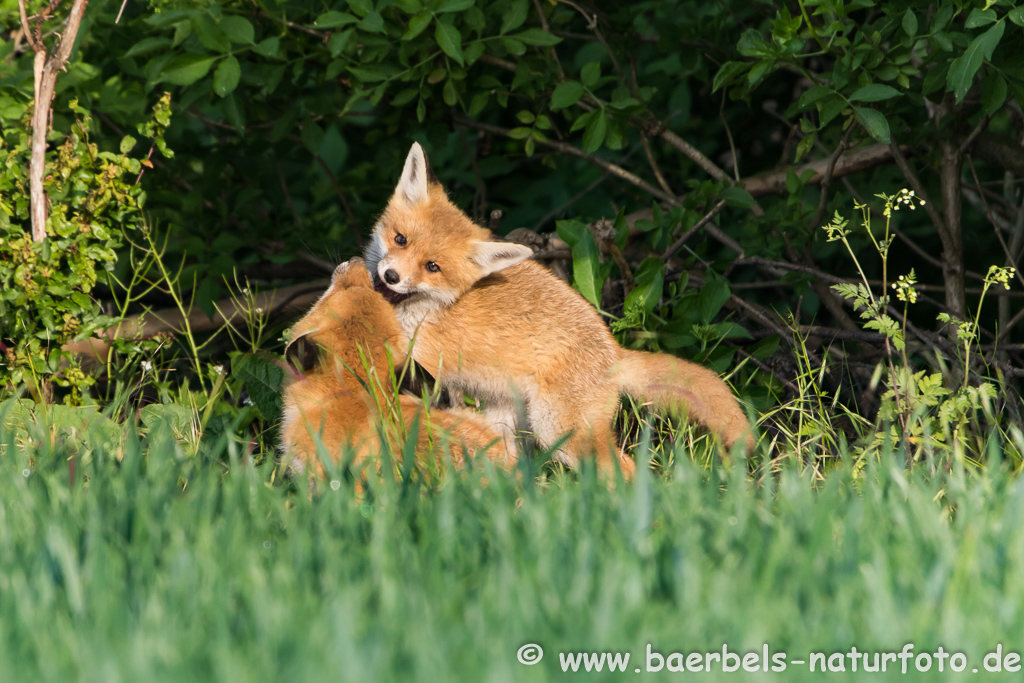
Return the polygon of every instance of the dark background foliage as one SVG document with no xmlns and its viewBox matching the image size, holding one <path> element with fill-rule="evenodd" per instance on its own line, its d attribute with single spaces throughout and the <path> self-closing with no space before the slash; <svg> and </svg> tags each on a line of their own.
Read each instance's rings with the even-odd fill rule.
<svg viewBox="0 0 1024 683">
<path fill-rule="evenodd" d="M 1015 265 L 1024 239 L 1022 124 L 1024 10 L 1012 2 L 867 0 L 586 2 L 516 0 L 158 1 L 144 3 L 92 0 L 54 107 L 52 150 L 73 130 L 72 99 L 92 115 L 91 141 L 102 151 L 121 153 L 124 135 L 136 135 L 166 91 L 174 114 L 164 136 L 171 158 L 146 139 L 128 154 L 149 164 L 141 176 L 147 222 L 166 244 L 165 261 L 185 264 L 178 279 L 185 297 L 209 316 L 239 276 L 262 291 L 325 277 L 331 265 L 358 253 L 393 187 L 411 141 L 421 141 L 454 200 L 479 221 L 530 245 L 607 314 L 622 343 L 690 356 L 723 372 L 741 366 L 733 381 L 760 411 L 788 395 L 801 371 L 801 347 L 814 367 L 833 357 L 837 366 L 818 376 L 848 404 L 871 416 L 880 403 L 872 376 L 886 355 L 883 335 L 862 328 L 857 313 L 829 285 L 858 275 L 850 256 L 820 230 L 836 211 L 852 219 L 857 201 L 882 209 L 876 194 L 911 188 L 929 204 L 896 214 L 887 277 L 866 232 L 851 231 L 850 242 L 867 277 L 880 286 L 913 269 L 920 284 L 907 341 L 912 363 L 946 371 L 950 388 L 963 380 L 948 363 L 961 349 L 935 315 L 973 320 L 989 265 Z M 8 162 L 2 231 L 7 244 L 28 232 L 27 212 L 12 209 L 23 191 L 10 169 L 31 108 L 33 55 L 20 33 L 16 1 L 3 0 L 0 57 L 0 119 Z M 993 288 L 982 315 L 981 348 L 968 372 L 1012 382 L 1020 375 L 1019 298 Z M 158 287 L 128 306 L 128 313 L 174 306 Z M 124 245 L 112 272 L 123 281 L 134 266 Z M 102 304 L 116 287 L 102 278 L 89 295 Z M 219 342 L 204 349 L 213 363 L 234 346 Z M 0 266 L 5 288 L 16 287 L 11 264 Z M 16 330 L 0 330 L 5 347 L 17 347 Z M 59 32 L 59 10 L 45 28 Z M 44 4 L 28 2 L 30 16 Z"/>
</svg>

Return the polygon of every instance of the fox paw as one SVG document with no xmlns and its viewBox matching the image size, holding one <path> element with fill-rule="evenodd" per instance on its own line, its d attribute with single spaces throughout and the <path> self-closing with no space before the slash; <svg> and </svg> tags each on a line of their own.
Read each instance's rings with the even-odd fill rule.
<svg viewBox="0 0 1024 683">
<path fill-rule="evenodd" d="M 372 282 L 364 261 L 361 257 L 353 257 L 353 258 L 337 267 L 332 276 L 332 285 L 342 289 L 356 286 L 372 288 Z"/>
</svg>

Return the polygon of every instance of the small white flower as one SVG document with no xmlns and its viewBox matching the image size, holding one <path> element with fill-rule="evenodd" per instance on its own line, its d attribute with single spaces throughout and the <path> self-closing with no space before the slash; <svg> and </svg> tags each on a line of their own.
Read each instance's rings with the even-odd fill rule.
<svg viewBox="0 0 1024 683">
<path fill-rule="evenodd" d="M 148 372 L 152 370 L 153 366 L 152 362 L 148 361 L 141 361 L 141 367 L 144 372 Z"/>
<path fill-rule="evenodd" d="M 219 375 L 223 375 L 224 373 L 224 369 L 223 365 L 218 365 L 214 367 L 215 372 Z"/>
</svg>

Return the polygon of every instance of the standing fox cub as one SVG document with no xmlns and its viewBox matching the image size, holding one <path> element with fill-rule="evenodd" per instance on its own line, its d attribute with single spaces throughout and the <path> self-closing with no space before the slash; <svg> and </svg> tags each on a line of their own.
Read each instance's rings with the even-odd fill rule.
<svg viewBox="0 0 1024 683">
<path fill-rule="evenodd" d="M 686 414 L 722 438 L 727 447 L 741 441 L 751 448 L 753 441 L 749 424 L 727 385 L 711 370 L 671 356 L 623 349 L 616 342 L 594 308 L 583 297 L 536 262 L 525 260 L 533 254 L 528 247 L 497 240 L 451 203 L 430 170 L 422 147 L 414 142 L 395 192 L 375 228 L 365 259 L 377 290 L 393 305 L 404 337 L 414 341 L 413 358 L 450 390 L 469 392 L 483 402 L 489 423 L 509 434 L 515 429 L 516 399 L 523 401 L 532 432 L 543 446 L 553 446 L 566 434 L 571 435 L 556 451 L 556 459 L 572 467 L 585 454 L 596 453 L 598 465 L 607 470 L 615 456 L 627 477 L 633 473 L 635 464 L 616 447 L 611 425 L 623 392 L 663 410 Z"/>
<path fill-rule="evenodd" d="M 355 258 L 335 269 L 330 287 L 305 317 L 294 326 L 291 340 L 285 352 L 286 360 L 304 371 L 291 379 L 285 390 L 282 447 L 302 465 L 322 474 L 317 454 L 315 433 L 332 456 L 338 459 L 345 444 L 354 447 L 357 462 L 371 453 L 381 452 L 381 431 L 408 433 L 417 417 L 420 421 L 416 457 L 423 458 L 444 439 L 451 440 L 454 464 L 461 465 L 467 456 L 489 445 L 488 456 L 507 467 L 514 461 L 505 448 L 502 437 L 471 411 L 458 414 L 438 410 L 424 411 L 422 402 L 409 396 L 395 394 L 388 380 L 389 358 L 399 367 L 405 360 L 407 345 L 392 308 L 374 288 L 362 259 Z"/>
</svg>

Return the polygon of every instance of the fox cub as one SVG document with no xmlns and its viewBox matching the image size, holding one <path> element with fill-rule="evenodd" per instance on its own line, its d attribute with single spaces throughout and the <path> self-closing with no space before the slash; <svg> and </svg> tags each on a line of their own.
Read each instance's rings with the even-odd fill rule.
<svg viewBox="0 0 1024 683">
<path fill-rule="evenodd" d="M 353 447 L 357 462 L 381 449 L 382 429 L 390 437 L 406 435 L 419 418 L 419 431 L 416 452 L 420 460 L 432 450 L 440 460 L 442 440 L 450 443 L 453 462 L 460 466 L 469 455 L 490 445 L 486 455 L 507 468 L 515 462 L 501 437 L 481 417 L 468 410 L 459 414 L 437 410 L 425 411 L 421 401 L 407 395 L 396 395 L 389 382 L 389 357 L 396 367 L 405 362 L 407 345 L 391 306 L 375 291 L 362 259 L 355 258 L 335 269 L 329 289 L 293 329 L 292 338 L 285 352 L 286 360 L 303 371 L 290 379 L 284 393 L 282 444 L 299 470 L 307 466 L 322 475 L 314 434 L 334 458 L 339 458 L 344 445 Z"/>
<path fill-rule="evenodd" d="M 543 446 L 550 447 L 569 434 L 554 456 L 571 467 L 583 456 L 595 452 L 599 466 L 607 471 L 616 457 L 624 474 L 631 475 L 635 465 L 616 445 L 611 426 L 623 392 L 666 411 L 686 414 L 718 435 L 728 448 L 740 441 L 749 448 L 754 444 L 750 427 L 729 387 L 711 370 L 669 355 L 628 350 L 618 345 L 595 309 L 571 287 L 532 260 L 530 248 L 497 239 L 451 203 L 430 170 L 422 147 L 413 143 L 394 193 L 376 226 L 365 259 L 376 288 L 394 307 L 403 340 L 413 340 L 413 358 L 450 390 L 471 393 L 484 403 L 487 420 L 508 435 L 521 426 L 515 424 L 517 399 L 524 403 L 531 431 Z"/>
</svg>

